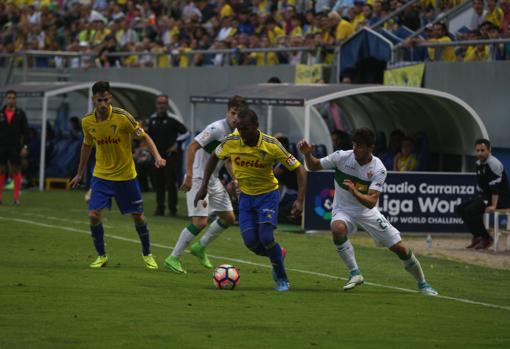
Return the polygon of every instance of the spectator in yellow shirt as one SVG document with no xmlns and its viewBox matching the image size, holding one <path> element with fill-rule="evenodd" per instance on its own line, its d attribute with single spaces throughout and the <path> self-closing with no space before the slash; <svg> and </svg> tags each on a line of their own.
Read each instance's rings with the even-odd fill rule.
<svg viewBox="0 0 510 349">
<path fill-rule="evenodd" d="M 229 17 L 234 15 L 234 11 L 232 7 L 229 3 L 229 0 L 218 0 L 218 6 L 220 18 L 222 18 Z"/>
<path fill-rule="evenodd" d="M 335 29 L 335 38 L 336 42 L 340 42 L 344 40 L 353 34 L 355 30 L 353 25 L 348 21 L 340 17 L 340 15 L 335 11 L 331 11 L 328 15 L 328 17 L 332 23 Z"/>
<path fill-rule="evenodd" d="M 276 43 L 278 38 L 281 37 L 285 36 L 285 31 L 279 26 L 277 24 L 274 18 L 270 17 L 269 17 L 266 22 L 267 38 L 269 39 L 269 43 L 271 44 L 275 44 Z"/>
<path fill-rule="evenodd" d="M 394 161 L 393 170 L 401 172 L 409 171 L 413 171 L 416 167 L 417 163 L 417 159 L 414 153 L 414 141 L 410 138 L 404 138 L 403 142 L 402 140 L 401 151 L 395 155 Z"/>
<path fill-rule="evenodd" d="M 484 21 L 488 21 L 500 28 L 503 20 L 504 14 L 503 10 L 501 8 L 497 7 L 497 0 L 488 0 L 487 3 L 487 13 L 484 19 Z"/>
<path fill-rule="evenodd" d="M 453 42 L 447 34 L 447 26 L 443 23 L 435 23 L 432 28 L 430 35 L 431 39 L 427 40 L 423 40 L 414 38 L 405 42 L 403 45 L 409 47 L 416 43 L 421 42 L 435 43 L 438 42 Z M 431 47 L 427 48 L 429 61 L 448 61 L 452 62 L 456 61 L 456 58 L 453 46 L 445 46 L 438 48 L 433 48 Z"/>
</svg>

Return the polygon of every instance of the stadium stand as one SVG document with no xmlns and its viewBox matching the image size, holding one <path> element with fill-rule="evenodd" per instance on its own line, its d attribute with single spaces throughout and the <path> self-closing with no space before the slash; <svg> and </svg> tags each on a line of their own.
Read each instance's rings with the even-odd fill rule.
<svg viewBox="0 0 510 349">
<path fill-rule="evenodd" d="M 36 51 L 40 54 L 28 55 L 26 64 L 35 67 L 65 67 L 76 68 L 99 67 L 182 67 L 206 65 L 263 65 L 304 63 L 305 57 L 299 53 L 307 50 L 314 52 L 316 62 L 329 64 L 333 62 L 333 47 L 343 42 L 363 28 L 373 28 L 396 44 L 405 39 L 408 49 L 418 40 L 429 42 L 444 42 L 449 34 L 433 29 L 440 20 L 447 20 L 468 8 L 471 1 L 447 0 L 395 0 L 315 1 L 293 0 L 276 1 L 270 0 L 167 1 L 157 0 L 9 0 L 0 2 L 0 64 L 7 65 L 7 55 L 17 52 Z M 457 38 L 463 40 L 508 38 L 510 34 L 510 0 L 488 0 L 485 5 L 482 0 L 473 1 L 473 15 L 463 29 L 455 32 Z M 485 60 L 491 58 L 501 60 L 510 58 L 510 43 L 495 45 L 464 45 L 447 58 L 459 61 Z M 76 53 L 70 56 L 41 55 L 47 51 Z M 438 59 L 429 55 L 425 57 L 419 55 L 413 59 Z M 24 59 L 18 57 L 14 64 L 21 65 Z"/>
</svg>

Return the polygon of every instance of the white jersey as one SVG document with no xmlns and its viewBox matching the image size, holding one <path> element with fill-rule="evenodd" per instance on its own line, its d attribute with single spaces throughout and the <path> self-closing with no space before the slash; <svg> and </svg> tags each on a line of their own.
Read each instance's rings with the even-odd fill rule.
<svg viewBox="0 0 510 349">
<path fill-rule="evenodd" d="M 209 124 L 202 132 L 197 135 L 194 139 L 202 148 L 196 151 L 193 166 L 193 179 L 202 179 L 205 169 L 206 164 L 215 148 L 220 144 L 224 137 L 233 132 L 233 131 L 228 124 L 226 119 L 222 119 Z M 213 173 L 214 177 L 218 175 L 219 170 L 224 162 L 220 162 Z"/>
<path fill-rule="evenodd" d="M 381 192 L 386 178 L 387 173 L 386 169 L 380 159 L 374 156 L 370 162 L 362 166 L 356 161 L 352 150 L 346 151 L 337 151 L 319 160 L 323 169 L 335 169 L 335 192 L 332 212 L 343 211 L 353 213 L 365 213 L 372 210 L 377 210 L 377 206 L 371 209 L 363 205 L 344 187 L 343 182 L 347 178 L 355 183 L 357 189 L 363 194 L 367 194 L 370 189 Z"/>
</svg>

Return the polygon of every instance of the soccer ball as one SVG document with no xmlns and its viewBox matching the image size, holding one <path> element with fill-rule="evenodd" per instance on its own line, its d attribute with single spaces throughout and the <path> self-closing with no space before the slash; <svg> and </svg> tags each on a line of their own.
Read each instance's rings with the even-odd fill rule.
<svg viewBox="0 0 510 349">
<path fill-rule="evenodd" d="M 213 274 L 213 282 L 216 288 L 221 289 L 231 290 L 235 288 L 239 283 L 240 276 L 237 268 L 231 265 L 223 264 L 216 267 Z"/>
</svg>

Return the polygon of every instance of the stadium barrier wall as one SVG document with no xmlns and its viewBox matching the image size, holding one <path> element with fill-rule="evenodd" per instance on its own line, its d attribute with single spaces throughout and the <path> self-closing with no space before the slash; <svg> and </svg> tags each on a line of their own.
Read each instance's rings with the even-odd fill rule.
<svg viewBox="0 0 510 349">
<path fill-rule="evenodd" d="M 389 171 L 379 201 L 379 209 L 389 222 L 402 232 L 423 233 L 465 233 L 467 230 L 461 218 L 456 215 L 455 209 L 462 201 L 473 197 L 476 193 L 476 175 L 471 173 L 395 172 Z M 305 199 L 304 222 L 305 231 L 329 230 L 334 194 L 334 171 L 322 171 L 320 172 L 308 172 L 308 185 Z"/>
</svg>

